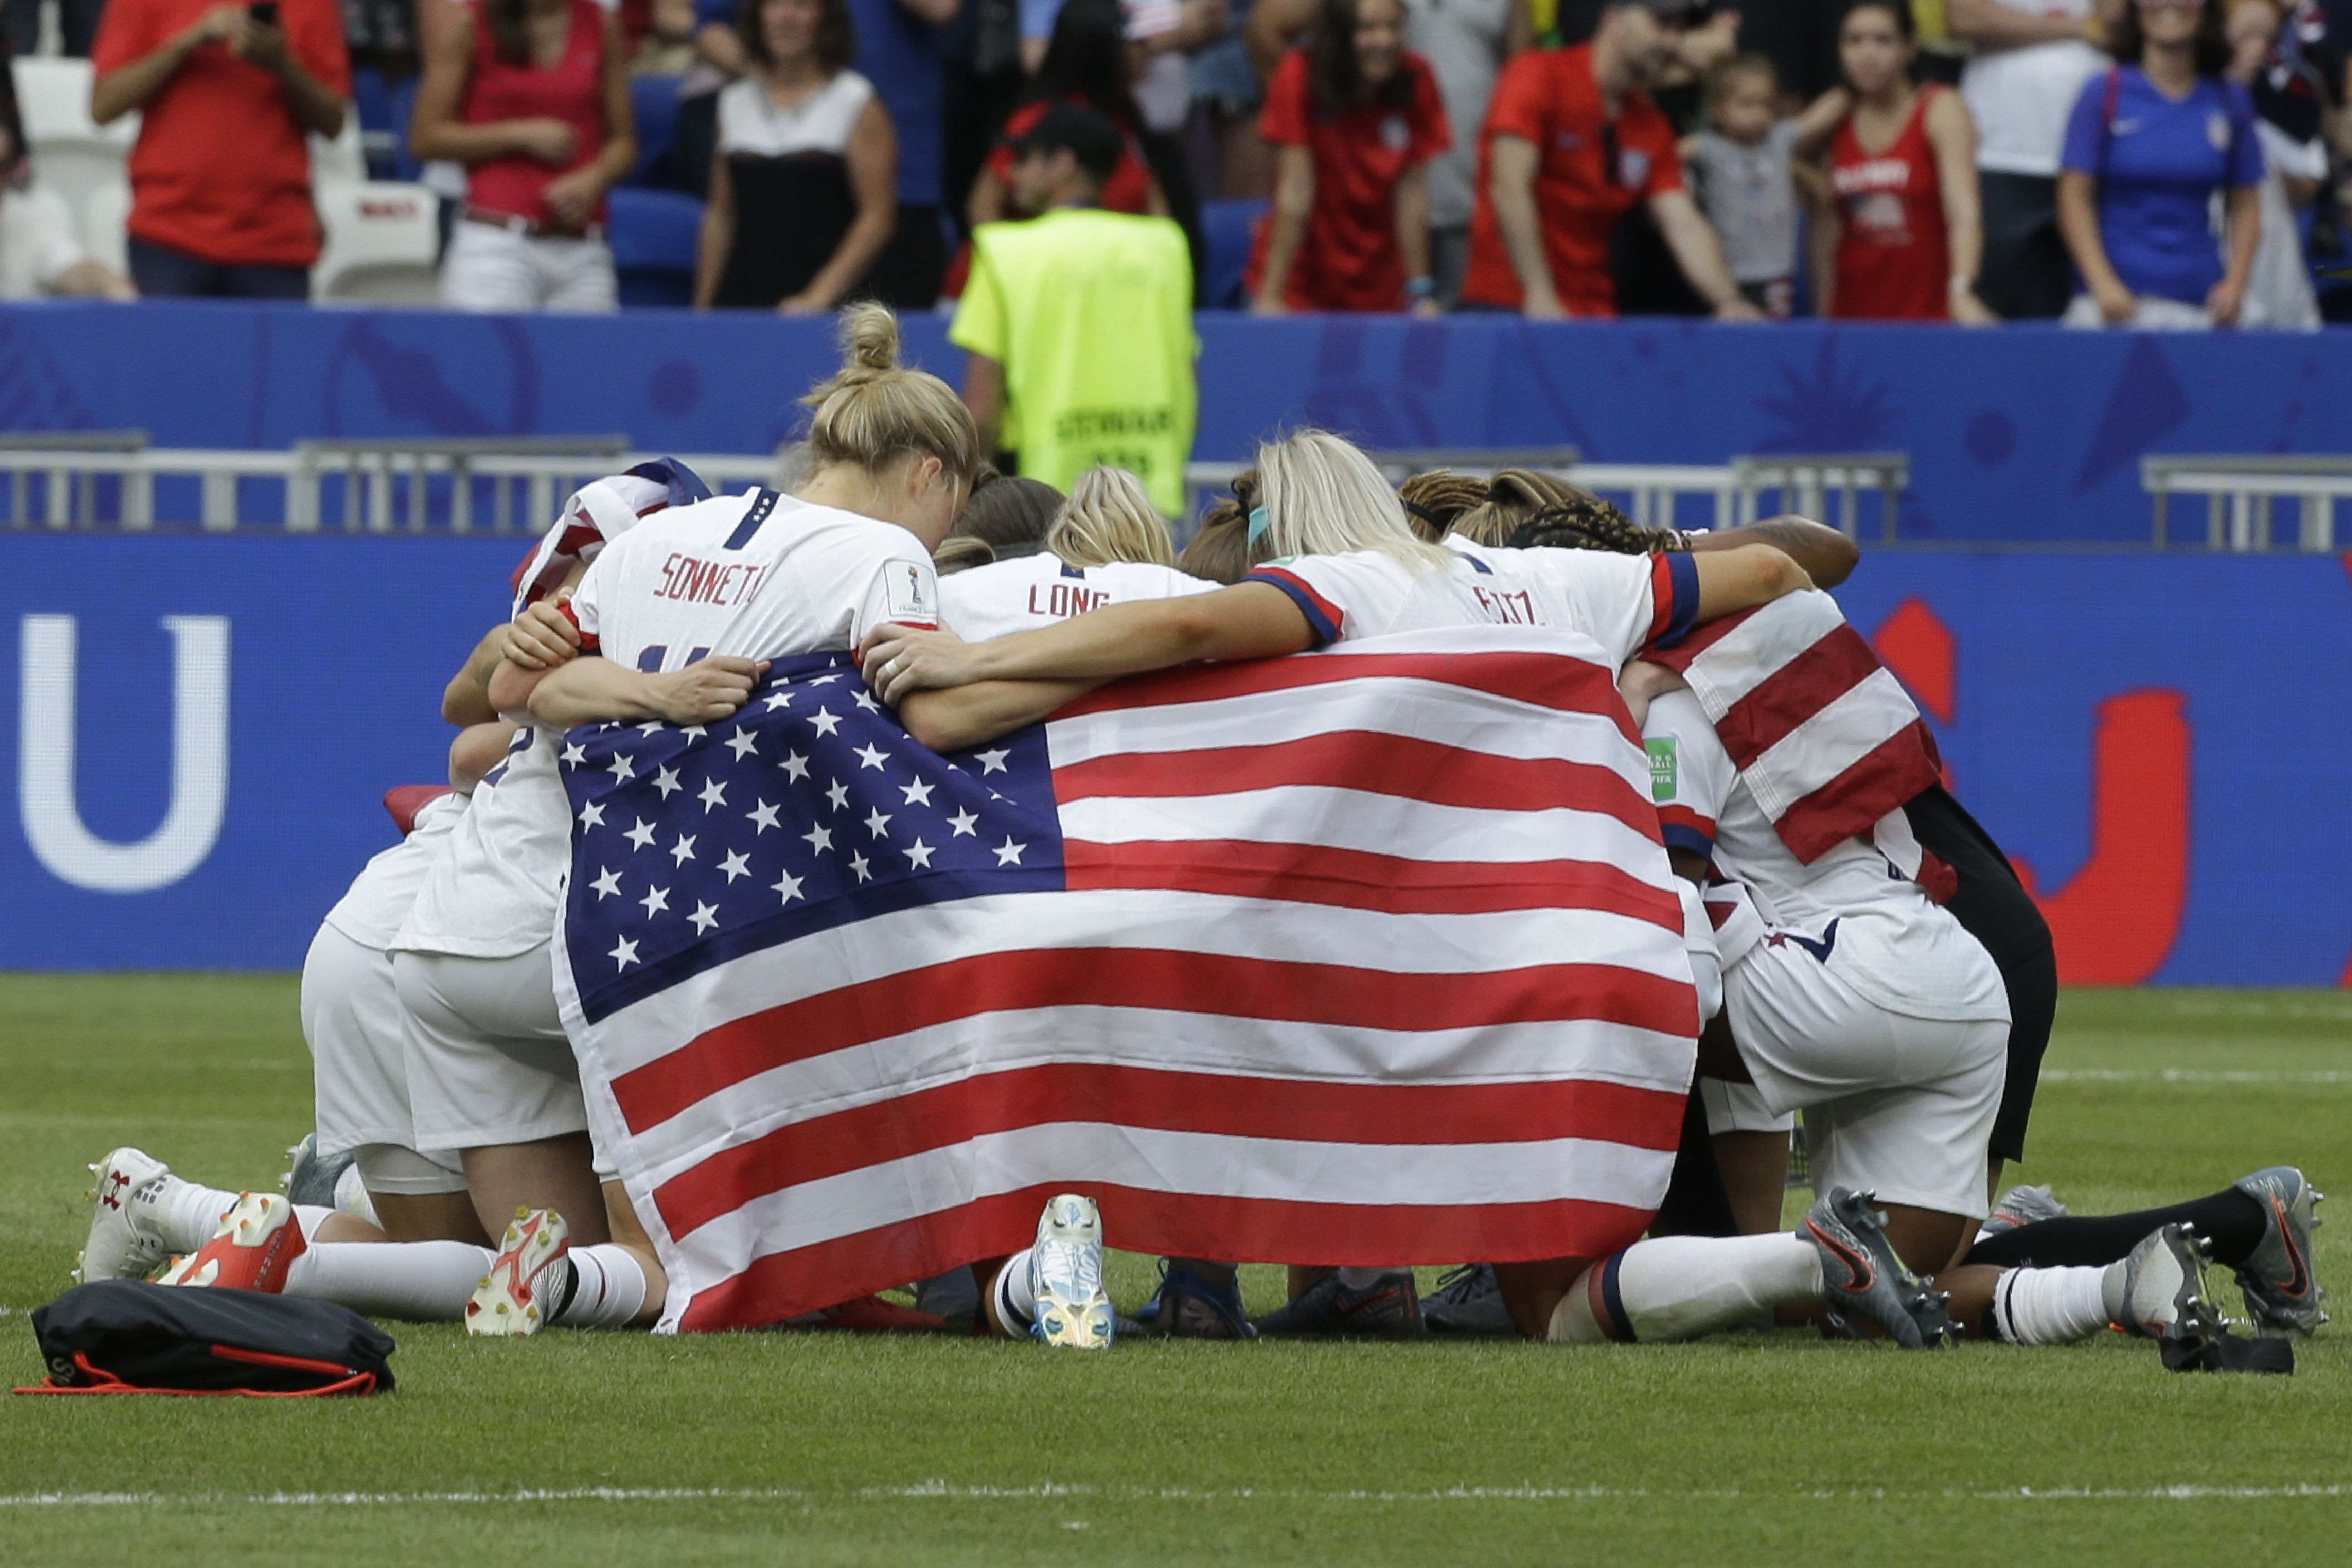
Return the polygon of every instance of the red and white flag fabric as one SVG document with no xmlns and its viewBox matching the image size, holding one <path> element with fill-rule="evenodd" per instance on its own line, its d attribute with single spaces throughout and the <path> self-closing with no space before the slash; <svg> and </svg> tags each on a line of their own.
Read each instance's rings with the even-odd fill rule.
<svg viewBox="0 0 2352 1568">
<path fill-rule="evenodd" d="M 867 693 L 845 654 L 782 660 L 738 719 L 703 730 L 594 725 L 572 732 L 562 760 L 577 822 L 558 986 L 598 1128 L 670 1272 L 664 1327 L 696 1331 L 761 1325 L 1027 1245 L 1045 1198 L 1066 1189 L 1097 1197 L 1113 1247 L 1240 1260 L 1381 1264 L 1598 1257 L 1638 1238 L 1663 1195 L 1678 1139 L 1699 1018 L 1642 748 L 1597 646 L 1542 628 L 1478 628 L 1351 642 L 1318 653 L 1126 680 L 979 752 L 943 758 L 918 745 Z"/>
<path fill-rule="evenodd" d="M 1916 704 L 1826 593 L 1809 590 L 1703 626 L 1675 648 L 1650 651 L 1643 658 L 1679 671 L 1702 706 L 1745 783 L 1792 854 L 1806 865 L 1848 837 L 1869 837 L 1879 822 L 1941 778 L 1941 764 L 1934 739 Z"/>
</svg>

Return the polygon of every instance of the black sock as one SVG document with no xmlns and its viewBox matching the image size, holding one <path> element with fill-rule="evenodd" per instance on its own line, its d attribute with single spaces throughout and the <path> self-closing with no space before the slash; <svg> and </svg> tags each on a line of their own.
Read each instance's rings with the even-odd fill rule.
<svg viewBox="0 0 2352 1568">
<path fill-rule="evenodd" d="M 2206 1197 L 2177 1205 L 2120 1215 L 2070 1216 L 2021 1226 L 1982 1240 L 1972 1248 L 1963 1262 L 2007 1267 L 2100 1266 L 2118 1261 L 2150 1233 L 2168 1223 L 2181 1223 L 2211 1243 L 2215 1262 L 2234 1267 L 2252 1252 L 2265 1235 L 2266 1215 L 2260 1203 L 2233 1187 Z"/>
</svg>

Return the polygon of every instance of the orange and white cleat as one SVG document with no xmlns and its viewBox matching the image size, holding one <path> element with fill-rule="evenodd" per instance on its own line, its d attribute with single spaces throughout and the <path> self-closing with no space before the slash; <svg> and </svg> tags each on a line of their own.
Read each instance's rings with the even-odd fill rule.
<svg viewBox="0 0 2352 1568">
<path fill-rule="evenodd" d="M 537 1333 L 561 1307 L 570 1285 L 568 1224 L 552 1210 L 520 1208 L 503 1234 L 497 1257 L 466 1308 L 466 1325 L 469 1334 L 491 1336 L 527 1335 Z"/>
<path fill-rule="evenodd" d="M 308 1249 L 290 1201 L 278 1194 L 244 1193 L 224 1215 L 212 1239 L 198 1253 L 177 1259 L 157 1282 L 168 1286 L 247 1289 L 273 1293 L 282 1292 L 291 1263 Z"/>
</svg>

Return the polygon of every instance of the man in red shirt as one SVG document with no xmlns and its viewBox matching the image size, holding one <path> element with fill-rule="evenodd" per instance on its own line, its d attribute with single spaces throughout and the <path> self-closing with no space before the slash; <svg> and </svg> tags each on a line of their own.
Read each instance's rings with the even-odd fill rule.
<svg viewBox="0 0 2352 1568">
<path fill-rule="evenodd" d="M 1531 320 L 1614 316 L 1616 300 L 1610 266 L 1612 238 L 1619 222 L 1636 203 L 1645 203 L 1685 275 L 1722 320 L 1761 320 L 1738 291 L 1714 233 L 1684 185 L 1675 134 L 1643 89 L 1675 63 L 1684 27 L 1705 9 L 1704 0 L 1610 0 L 1592 41 L 1578 47 L 1528 52 L 1511 59 L 1497 80 L 1482 135 L 1481 165 L 1463 295 L 1466 306 L 1522 310 Z"/>
<path fill-rule="evenodd" d="M 134 110 L 143 111 L 140 135 L 128 163 L 134 201 L 128 226 L 130 268 L 142 294 L 305 299 L 321 237 L 310 191 L 308 133 L 331 138 L 341 129 L 351 81 L 336 0 L 262 0 L 250 5 L 198 0 L 109 0 L 93 52 L 92 118 L 102 124 Z"/>
</svg>

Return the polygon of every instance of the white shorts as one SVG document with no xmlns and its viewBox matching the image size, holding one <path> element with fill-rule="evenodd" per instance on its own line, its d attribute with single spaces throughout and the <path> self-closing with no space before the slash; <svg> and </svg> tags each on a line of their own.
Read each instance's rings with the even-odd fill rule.
<svg viewBox="0 0 2352 1568">
<path fill-rule="evenodd" d="M 1735 1132 L 1790 1132 L 1795 1126 L 1793 1111 L 1775 1112 L 1765 1103 L 1760 1092 L 1752 1085 L 1701 1076 L 1696 1081 L 1707 1119 L 1709 1135 Z"/>
<path fill-rule="evenodd" d="M 588 1124 L 577 1066 L 562 1025 L 554 993 L 551 947 L 545 942 L 524 953 L 495 960 L 402 951 L 394 955 L 394 976 L 406 1014 L 405 1057 L 417 1143 L 429 1152 L 521 1143 L 584 1131 Z"/>
<path fill-rule="evenodd" d="M 1726 1006 L 1734 1037 L 1764 1107 L 1777 1114 L 1802 1109 L 1813 1185 L 1874 1190 L 1882 1202 L 1974 1217 L 1987 1213 L 1988 1142 L 2006 1077 L 2008 1020 L 1921 1019 L 1889 1011 L 1864 998 L 1800 943 L 1760 943 L 1725 973 Z"/>
<path fill-rule="evenodd" d="M 322 924 L 309 949 L 301 976 L 299 1008 L 301 1026 L 314 1061 L 315 1121 L 320 1154 L 360 1152 L 363 1181 L 372 1191 L 404 1193 L 462 1192 L 467 1184 L 454 1155 L 405 1166 L 372 1151 L 414 1151 L 415 1140 L 408 1087 L 404 1010 L 396 988 L 392 956 Z M 368 1175 L 370 1165 L 393 1177 L 397 1184 L 384 1184 Z"/>
<path fill-rule="evenodd" d="M 456 224 L 442 265 L 437 295 L 443 307 L 462 310 L 514 313 L 541 311 L 604 313 L 617 310 L 617 285 L 613 254 L 604 238 L 530 236 L 468 219 Z"/>
</svg>

